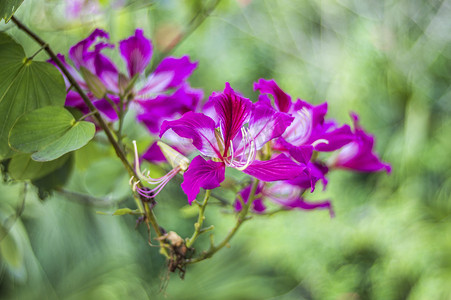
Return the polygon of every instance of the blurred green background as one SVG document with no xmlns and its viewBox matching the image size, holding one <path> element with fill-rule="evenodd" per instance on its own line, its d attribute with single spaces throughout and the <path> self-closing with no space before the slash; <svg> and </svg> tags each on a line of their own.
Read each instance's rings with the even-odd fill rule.
<svg viewBox="0 0 451 300">
<path fill-rule="evenodd" d="M 363 127 L 376 136 L 376 149 L 383 159 L 392 164 L 392 174 L 379 173 L 369 174 L 335 171 L 329 175 L 329 184 L 325 193 L 315 192 L 314 199 L 331 199 L 337 215 L 331 220 L 326 211 L 290 211 L 265 218 L 257 217 L 245 224 L 231 244 L 231 248 L 222 250 L 210 260 L 189 267 L 184 281 L 173 273 L 165 291 L 159 291 L 167 279 L 166 266 L 156 247 L 148 247 L 145 226 L 136 229 L 134 216 L 100 216 L 96 211 L 112 212 L 118 207 L 133 206 L 127 179 L 112 150 L 102 143 L 101 137 L 76 154 L 72 162 L 73 173 L 65 190 L 56 192 L 41 202 L 33 186 L 3 182 L 0 186 L 0 215 L 2 226 L 0 249 L 0 299 L 371 299 L 451 299 L 451 155 L 451 88 L 451 2 L 434 0 L 387 0 L 383 1 L 333 0 L 306 1 L 296 0 L 224 0 L 171 54 L 177 56 L 187 54 L 200 65 L 190 79 L 192 86 L 204 89 L 207 96 L 213 91 L 222 90 L 226 81 L 251 99 L 257 99 L 252 84 L 260 78 L 274 78 L 287 93 L 314 103 L 329 102 L 329 117 L 349 123 L 349 111 L 360 114 Z M 70 47 L 99 26 L 110 33 L 112 42 L 116 42 L 131 35 L 138 26 L 154 41 L 155 60 L 162 57 L 162 52 L 177 35 L 191 28 L 190 21 L 197 15 L 202 16 L 214 1 L 100 1 L 98 12 L 70 18 L 66 14 L 64 1 L 48 0 L 28 0 L 20 7 L 16 16 L 43 37 L 57 52 L 66 53 Z M 182 178 L 178 178 L 162 192 L 155 211 L 162 226 L 185 237 L 191 234 L 195 217 L 186 206 L 185 198 L 179 187 Z M 216 239 L 220 239 L 233 224 L 233 216 L 212 205 L 207 208 L 206 225 L 215 224 Z M 10 23 L 0 27 L 21 43 L 30 56 L 39 47 Z M 127 127 L 130 136 L 138 139 L 143 149 L 151 142 L 143 128 L 138 131 L 131 117 Z M 207 245 L 206 235 L 198 246 Z M 83 197 L 78 194 L 89 194 L 96 198 Z M 37 58 L 48 59 L 42 52 Z"/>
</svg>

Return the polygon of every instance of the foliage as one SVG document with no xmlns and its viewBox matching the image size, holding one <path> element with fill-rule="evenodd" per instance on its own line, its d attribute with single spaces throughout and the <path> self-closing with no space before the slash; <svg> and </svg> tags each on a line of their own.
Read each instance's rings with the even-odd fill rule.
<svg viewBox="0 0 451 300">
<path fill-rule="evenodd" d="M 129 179 L 102 131 L 84 147 L 50 162 L 35 162 L 29 155 L 2 150 L 2 168 L 5 182 L 0 186 L 2 242 L 0 250 L 3 265 L 2 298 L 139 298 L 196 299 L 210 298 L 353 299 L 448 299 L 451 294 L 448 284 L 451 274 L 448 254 L 450 249 L 449 160 L 450 109 L 449 100 L 450 64 L 449 9 L 446 1 L 355 2 L 351 1 L 222 1 L 215 11 L 185 40 L 173 50 L 173 56 L 188 54 L 200 64 L 190 81 L 194 87 L 205 87 L 205 96 L 222 89 L 225 81 L 246 96 L 256 99 L 251 83 L 259 78 L 274 78 L 287 93 L 318 104 L 328 99 L 330 114 L 347 123 L 350 109 L 359 113 L 364 127 L 375 134 L 378 153 L 392 164 L 393 174 L 349 174 L 341 171 L 331 174 L 325 197 L 320 194 L 321 186 L 312 195 L 314 199 L 332 198 L 336 217 L 331 220 L 326 212 L 283 211 L 269 217 L 253 214 L 253 220 L 245 224 L 229 246 L 206 262 L 190 266 L 184 281 L 173 278 L 164 292 L 159 293 L 161 280 L 167 276 L 165 261 L 156 248 L 147 246 L 148 232 L 144 225 L 132 230 L 136 224 L 135 205 L 127 185 Z M 84 15 L 78 19 L 61 18 L 53 7 L 24 3 L 16 14 L 62 53 L 98 26 L 110 31 L 113 42 L 131 35 L 137 27 L 143 28 L 154 40 L 156 61 L 150 72 L 167 53 L 164 45 L 171 45 L 170 36 L 177 36 L 200 10 L 205 11 L 203 1 L 142 3 L 130 1 L 118 11 L 106 9 L 100 14 Z M 183 178 L 176 176 L 159 194 L 154 209 L 159 223 L 185 237 L 192 235 L 192 223 L 198 222 L 197 209 L 190 213 L 180 185 Z M 236 219 L 216 207 L 235 200 L 230 188 L 245 177 L 239 172 L 228 170 L 225 177 L 233 178 L 214 191 L 203 221 L 203 229 L 214 224 L 218 243 Z M 24 63 L 25 54 L 16 42 L 2 34 L 1 52 L 11 48 L 14 72 L 6 72 L 1 62 L 0 76 L 14 85 L 13 74 L 30 66 Z M 151 143 L 146 129 L 136 127 L 134 115 L 126 114 L 123 127 L 123 142 L 130 145 L 136 139 L 140 153 Z M 57 71 L 46 84 L 54 84 L 52 95 L 59 95 L 55 102 L 21 109 L 8 124 L 10 128 L 23 113 L 47 105 L 62 106 L 65 93 L 63 80 Z M 38 191 L 44 177 L 63 178 L 61 165 L 74 166 L 66 182 L 57 182 L 47 189 L 52 195 L 40 203 Z M 4 28 L 28 51 L 37 47 L 20 34 L 9 22 Z M 196 240 L 196 249 L 208 249 L 208 233 Z M 146 164 L 153 178 L 164 174 L 161 168 Z M 10 184 L 11 179 L 32 179 L 32 185 Z M 1 133 L 2 149 L 7 149 L 8 130 Z M 50 65 L 33 59 L 30 64 L 43 69 Z M 47 88 L 39 85 L 31 93 L 36 96 Z M 97 215 L 99 210 L 116 216 Z M 41 51 L 36 57 L 48 59 Z M 153 231 L 150 241 L 157 245 Z M 121 58 L 113 55 L 113 62 Z"/>
</svg>

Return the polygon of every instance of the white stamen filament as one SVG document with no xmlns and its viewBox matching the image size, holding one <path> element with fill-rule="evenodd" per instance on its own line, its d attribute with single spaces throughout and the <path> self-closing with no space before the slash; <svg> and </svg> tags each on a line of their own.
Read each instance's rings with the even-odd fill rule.
<svg viewBox="0 0 451 300">
<path fill-rule="evenodd" d="M 242 171 L 248 167 L 255 159 L 257 153 L 256 144 L 250 133 L 249 129 L 241 128 L 242 138 L 244 143 L 243 148 L 241 155 L 238 155 L 238 159 L 235 157 L 236 153 L 235 154 L 234 146 L 232 141 L 230 141 L 230 157 L 224 159 L 225 163 L 230 167 L 236 168 L 238 170 Z"/>
<path fill-rule="evenodd" d="M 140 171 L 139 157 L 136 142 L 137 141 L 133 141 L 135 158 L 135 171 L 138 177 L 136 182 L 134 176 L 130 179 L 130 184 L 133 182 L 132 190 L 136 192 L 142 196 L 148 198 L 154 198 L 173 177 L 183 169 L 179 166 L 177 166 L 165 175 L 159 178 L 152 178 L 150 175 L 150 171 L 146 170 Z M 152 185 L 156 185 L 156 187 L 150 190 L 143 189 L 136 186 L 142 181 L 144 181 Z"/>
<path fill-rule="evenodd" d="M 329 141 L 325 139 L 319 139 L 315 141 L 311 144 L 314 148 L 315 147 L 319 144 L 325 143 L 323 144 L 329 144 Z"/>
</svg>

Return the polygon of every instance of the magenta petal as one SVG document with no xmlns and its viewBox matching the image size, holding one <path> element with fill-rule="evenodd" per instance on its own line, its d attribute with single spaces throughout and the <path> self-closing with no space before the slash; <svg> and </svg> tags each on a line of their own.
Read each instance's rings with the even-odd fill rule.
<svg viewBox="0 0 451 300">
<path fill-rule="evenodd" d="M 327 132 L 325 132 L 319 135 L 315 136 L 315 139 L 328 141 L 323 143 L 324 142 L 317 143 L 314 147 L 316 151 L 334 151 L 342 147 L 350 142 L 354 139 L 354 134 L 353 134 L 349 125 L 344 125 L 342 126 Z"/>
<path fill-rule="evenodd" d="M 139 74 L 143 72 L 149 63 L 152 55 L 152 46 L 151 41 L 144 37 L 142 29 L 136 29 L 135 35 L 128 38 L 119 42 L 119 47 L 120 53 L 127 65 L 127 67 L 130 78 L 134 76 L 135 74 Z"/>
<path fill-rule="evenodd" d="M 277 108 L 282 112 L 288 112 L 292 104 L 290 96 L 281 90 L 274 80 L 269 80 L 261 79 L 256 83 L 254 83 L 254 90 L 258 90 L 262 94 L 268 93 L 273 95 Z"/>
<path fill-rule="evenodd" d="M 160 132 L 160 128 L 163 121 L 173 119 L 182 115 L 187 112 L 196 110 L 199 102 L 203 96 L 202 90 L 194 89 L 190 88 L 188 85 L 184 85 L 171 95 L 158 95 L 155 99 L 139 100 L 138 101 L 143 111 L 137 116 L 138 121 L 143 122 L 152 133 L 157 134 Z"/>
<path fill-rule="evenodd" d="M 337 157 L 334 165 L 337 167 L 347 168 L 359 171 L 369 172 L 373 172 L 385 170 L 388 173 L 392 172 L 389 164 L 383 162 L 379 158 L 373 151 L 374 142 L 374 138 L 363 130 L 360 126 L 358 121 L 358 117 L 355 113 L 350 116 L 353 118 L 355 130 L 355 137 L 354 141 L 344 146 L 341 150 Z"/>
<path fill-rule="evenodd" d="M 313 147 L 310 145 L 306 145 L 302 146 L 296 147 L 293 146 L 289 147 L 289 152 L 292 157 L 299 162 L 304 164 L 308 164 L 310 161 L 312 157 L 313 151 Z"/>
<path fill-rule="evenodd" d="M 260 183 L 257 187 L 256 192 L 255 190 L 255 195 L 259 195 L 259 196 L 255 198 L 252 204 L 252 208 L 255 212 L 260 213 L 265 211 L 266 207 L 263 202 L 262 198 L 261 193 L 263 189 L 263 184 Z M 251 184 L 246 187 L 240 191 L 240 193 L 241 197 L 245 204 L 248 203 L 251 189 L 252 188 L 252 184 Z M 234 205 L 236 211 L 241 211 L 242 207 L 242 205 L 241 201 L 237 198 Z"/>
<path fill-rule="evenodd" d="M 105 116 L 111 121 L 116 121 L 118 118 L 116 111 L 108 101 L 104 99 L 101 99 L 94 102 L 93 103 L 96 108 Z M 111 100 L 116 104 L 119 104 L 120 100 L 119 97 L 115 97 L 111 96 Z"/>
<path fill-rule="evenodd" d="M 68 92 L 66 96 L 65 106 L 72 107 L 79 109 L 82 113 L 86 114 L 89 113 L 89 109 L 87 105 L 86 105 L 84 101 L 81 97 L 77 92 L 71 90 L 71 91 Z"/>
<path fill-rule="evenodd" d="M 263 145 L 269 141 L 282 135 L 294 119 L 294 118 L 289 115 L 285 113 L 278 112 L 270 106 L 269 107 L 264 99 L 262 103 L 260 101 L 253 105 L 252 114 L 250 119 L 249 126 L 250 132 L 256 143 L 256 148 L 259 149 L 263 147 Z"/>
<path fill-rule="evenodd" d="M 171 129 L 178 135 L 183 138 L 192 139 L 192 144 L 203 154 L 210 157 L 216 157 L 220 158 L 222 157 L 219 151 L 215 134 L 215 122 L 209 117 L 201 113 L 187 112 L 180 119 L 172 121 L 164 121 L 161 127 L 160 138 L 162 137 L 167 130 Z"/>
<path fill-rule="evenodd" d="M 142 156 L 142 158 L 150 162 L 155 163 L 165 162 L 167 160 L 166 159 L 160 148 L 157 144 L 157 141 L 156 141 L 151 144 L 151 145 Z"/>
<path fill-rule="evenodd" d="M 240 96 L 231 88 L 229 83 L 227 81 L 224 91 L 221 93 L 214 93 L 211 95 L 209 100 L 213 102 L 217 114 L 220 121 L 224 142 L 224 155 L 226 155 L 229 149 L 230 143 L 241 130 L 242 126 L 247 120 L 251 111 L 252 102 L 248 99 Z"/>
<path fill-rule="evenodd" d="M 153 74 L 157 75 L 160 73 L 172 73 L 172 80 L 168 83 L 167 88 L 173 88 L 178 86 L 183 83 L 183 81 L 187 79 L 191 74 L 197 66 L 197 62 L 191 63 L 188 56 L 184 56 L 180 58 L 168 57 L 162 60 L 155 70 Z"/>
<path fill-rule="evenodd" d="M 188 203 L 191 205 L 200 191 L 200 188 L 209 189 L 213 189 L 219 187 L 221 182 L 223 182 L 225 178 L 225 165 L 220 162 L 208 161 L 204 160 L 201 156 L 196 156 L 191 162 L 188 169 L 184 175 L 184 180 L 181 186 L 188 198 Z"/>
<path fill-rule="evenodd" d="M 327 102 L 317 105 L 316 106 L 309 103 L 300 99 L 298 99 L 294 106 L 294 111 L 300 111 L 303 109 L 307 109 L 310 113 L 311 117 L 312 127 L 315 128 L 319 125 L 323 125 L 325 116 L 327 114 L 328 106 Z"/>
<path fill-rule="evenodd" d="M 70 65 L 66 62 L 65 57 L 65 56 L 61 54 L 57 54 L 57 57 L 64 66 L 66 69 L 70 74 L 82 88 L 87 89 L 87 86 L 80 74 Z M 51 59 L 50 58 L 47 62 L 51 63 L 52 64 L 56 67 L 57 67 L 59 71 L 63 74 L 63 77 L 65 81 L 66 88 L 69 88 L 71 85 L 67 78 L 66 77 L 56 63 Z"/>
<path fill-rule="evenodd" d="M 283 154 L 279 154 L 276 158 L 266 161 L 260 161 L 256 160 L 243 171 L 243 172 L 256 178 L 263 181 L 270 181 L 287 180 L 292 179 L 302 174 L 305 167 L 296 163 Z"/>
<path fill-rule="evenodd" d="M 100 29 L 96 29 L 86 38 L 70 48 L 69 52 L 69 56 L 72 61 L 73 61 L 76 67 L 76 68 L 80 68 L 84 63 L 85 56 L 91 46 L 96 40 L 98 38 L 103 38 L 108 39 L 109 37 L 108 33 Z"/>
<path fill-rule="evenodd" d="M 334 218 L 334 211 L 331 204 L 329 200 L 318 202 L 308 202 L 304 199 L 301 197 L 297 197 L 299 198 L 291 199 L 287 199 L 287 201 L 281 202 L 278 203 L 289 208 L 297 208 L 305 210 L 325 209 L 329 210 L 330 216 Z"/>
<path fill-rule="evenodd" d="M 88 70 L 99 78 L 108 90 L 118 92 L 118 71 L 112 60 L 107 57 L 96 50 L 95 52 L 91 52 L 86 55 L 84 61 L 83 67 L 87 68 Z"/>
<path fill-rule="evenodd" d="M 310 188 L 312 193 L 315 189 L 316 183 L 321 180 L 323 185 L 324 190 L 328 182 L 325 176 L 328 172 L 328 168 L 318 163 L 313 163 L 309 162 L 306 166 L 306 168 L 303 173 L 299 176 L 287 181 L 286 182 L 292 185 L 300 187 L 305 189 Z"/>
</svg>

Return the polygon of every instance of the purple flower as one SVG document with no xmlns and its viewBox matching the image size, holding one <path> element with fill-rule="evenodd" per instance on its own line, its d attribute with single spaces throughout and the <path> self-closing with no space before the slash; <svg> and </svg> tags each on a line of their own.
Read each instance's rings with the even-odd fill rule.
<svg viewBox="0 0 451 300">
<path fill-rule="evenodd" d="M 265 212 L 266 208 L 263 201 L 267 199 L 274 203 L 282 206 L 286 209 L 300 209 L 304 210 L 323 209 L 328 209 L 331 217 L 333 217 L 334 213 L 330 201 L 312 202 L 306 201 L 302 196 L 305 189 L 299 187 L 291 184 L 285 181 L 278 181 L 271 183 L 261 183 L 259 184 L 255 193 L 256 197 L 252 203 L 252 209 L 257 213 L 261 213 Z M 251 184 L 240 191 L 240 195 L 244 203 L 248 203 L 251 189 Z M 235 209 L 238 211 L 242 209 L 242 205 L 240 199 L 236 199 L 235 204 Z"/>
<path fill-rule="evenodd" d="M 158 134 L 163 120 L 174 119 L 180 116 L 186 112 L 196 110 L 199 102 L 203 96 L 203 91 L 190 88 L 186 81 L 197 66 L 197 62 L 192 63 L 186 55 L 180 58 L 168 57 L 162 60 L 153 73 L 149 74 L 143 81 L 138 82 L 136 87 L 133 92 L 133 98 L 139 105 L 137 120 L 143 122 L 151 133 Z M 129 80 L 144 71 L 150 62 L 152 55 L 152 46 L 151 41 L 144 36 L 141 29 L 137 29 L 134 35 L 124 40 L 119 43 L 119 49 L 122 57 L 126 63 L 128 72 Z M 175 90 L 174 92 L 167 94 L 168 90 Z"/>
<path fill-rule="evenodd" d="M 382 162 L 373 151 L 374 145 L 374 138 L 362 129 L 359 124 L 359 118 L 357 114 L 353 113 L 352 112 L 351 117 L 354 123 L 354 140 L 342 148 L 331 164 L 332 167 L 349 169 L 366 172 L 373 172 L 385 170 L 388 173 L 392 172 L 389 164 Z"/>
<path fill-rule="evenodd" d="M 225 166 L 232 167 L 263 181 L 270 181 L 290 179 L 302 174 L 304 167 L 296 163 L 283 154 L 267 161 L 257 160 L 257 152 L 269 141 L 280 136 L 294 119 L 283 112 L 278 112 L 264 103 L 253 104 L 250 100 L 239 95 L 227 83 L 223 92 L 213 93 L 209 99 L 214 107 L 218 122 L 201 113 L 187 112 L 179 120 L 163 122 L 161 130 L 160 137 L 170 129 L 182 139 L 189 139 L 194 146 L 199 150 L 201 154 L 213 160 L 205 160 L 201 155 L 194 158 L 184 176 L 182 188 L 187 195 L 189 204 L 195 199 L 201 188 L 210 189 L 217 188 L 224 179 Z"/>
<path fill-rule="evenodd" d="M 312 105 L 298 98 L 297 102 L 293 103 L 290 96 L 281 90 L 274 80 L 269 80 L 261 79 L 256 83 L 254 83 L 254 89 L 261 93 L 260 97 L 261 101 L 264 101 L 270 105 L 271 101 L 267 94 L 274 96 L 274 105 L 277 110 L 291 114 L 294 118 L 294 120 L 284 133 L 279 141 L 275 146 L 276 149 L 284 151 L 293 146 L 297 147 L 307 145 L 311 145 L 317 151 L 333 151 L 340 148 L 352 140 L 352 135 L 349 125 L 344 125 L 340 127 L 333 121 L 324 119 L 327 112 L 327 102 L 316 106 Z"/>
<path fill-rule="evenodd" d="M 144 35 L 142 29 L 137 29 L 134 35 L 119 42 L 119 51 L 127 67 L 127 75 L 121 74 L 110 58 L 101 52 L 106 48 L 114 48 L 114 45 L 109 43 L 109 34 L 102 30 L 97 29 L 90 35 L 69 49 L 69 57 L 74 64 L 75 68 L 66 63 L 64 56 L 60 54 L 58 56 L 68 70 L 96 107 L 111 120 L 117 120 L 117 114 L 109 102 L 113 101 L 116 107 L 122 96 L 127 101 L 133 101 L 138 104 L 138 120 L 144 122 L 151 132 L 157 134 L 159 131 L 159 127 L 164 119 L 172 119 L 196 108 L 203 95 L 202 91 L 190 88 L 186 81 L 198 64 L 192 63 L 186 55 L 180 58 L 167 57 L 157 66 L 154 72 L 141 80 L 136 80 L 145 70 L 149 64 L 152 56 L 152 44 Z M 88 109 L 79 95 L 74 92 L 70 92 L 65 105 L 77 107 L 85 113 Z M 129 86 L 133 85 L 132 89 L 127 91 L 127 95 L 123 95 Z M 71 86 L 65 78 L 67 87 Z M 107 102 L 106 95 L 111 100 Z"/>
<path fill-rule="evenodd" d="M 109 39 L 109 34 L 97 28 L 92 34 L 69 49 L 69 57 L 75 65 L 76 69 L 69 65 L 62 54 L 57 55 L 59 59 L 98 110 L 111 120 L 117 120 L 117 115 L 114 109 L 108 101 L 102 97 L 108 92 L 118 92 L 118 87 L 117 83 L 118 75 L 118 71 L 115 65 L 108 57 L 101 53 L 102 49 L 107 48 L 114 48 L 114 45 L 104 42 Z M 77 92 L 70 90 L 67 95 L 66 100 L 66 105 L 80 109 L 84 113 L 90 112 L 88 108 L 81 97 Z M 117 105 L 119 102 L 119 97 L 111 94 L 110 99 Z M 64 75 L 66 86 L 68 89 L 71 85 Z M 50 60 L 48 61 L 58 67 L 54 61 Z"/>
</svg>

